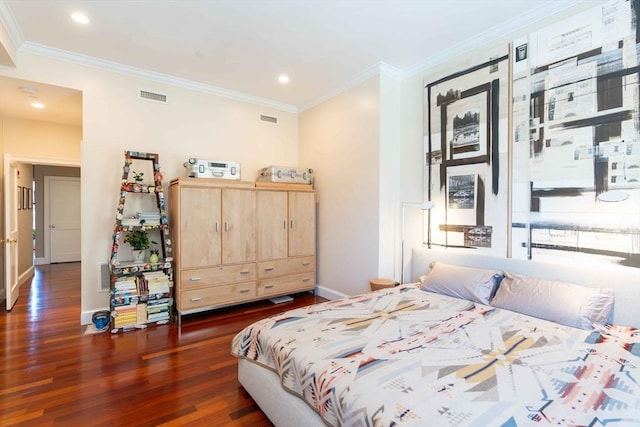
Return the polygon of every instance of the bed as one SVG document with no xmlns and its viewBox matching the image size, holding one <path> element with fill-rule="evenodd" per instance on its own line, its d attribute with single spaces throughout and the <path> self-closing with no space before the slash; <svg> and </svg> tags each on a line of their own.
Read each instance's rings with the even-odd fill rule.
<svg viewBox="0 0 640 427">
<path fill-rule="evenodd" d="M 581 268 L 423 250 L 413 252 L 413 283 L 296 309 L 256 322 L 239 333 L 233 340 L 232 353 L 238 357 L 238 380 L 276 426 L 368 425 L 463 426 L 594 425 L 621 426 L 640 425 L 640 337 L 638 312 L 640 279 L 637 269 Z M 587 286 L 572 287 L 571 282 Z"/>
</svg>

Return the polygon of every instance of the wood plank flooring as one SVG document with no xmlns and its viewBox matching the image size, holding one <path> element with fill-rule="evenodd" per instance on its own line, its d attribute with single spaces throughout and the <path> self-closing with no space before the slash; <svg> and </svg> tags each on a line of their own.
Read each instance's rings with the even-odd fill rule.
<svg viewBox="0 0 640 427">
<path fill-rule="evenodd" d="M 265 301 L 184 317 L 181 327 L 173 324 L 117 334 L 105 333 L 86 335 L 80 323 L 80 263 L 38 266 L 33 280 L 21 286 L 19 299 L 11 312 L 0 311 L 0 426 L 172 426 L 189 425 L 268 426 L 272 425 L 237 381 L 237 360 L 230 355 L 231 340 L 240 329 L 254 321 L 287 309 L 311 304 L 324 300 L 309 293 L 296 294 L 293 302 L 275 305 Z"/>
</svg>

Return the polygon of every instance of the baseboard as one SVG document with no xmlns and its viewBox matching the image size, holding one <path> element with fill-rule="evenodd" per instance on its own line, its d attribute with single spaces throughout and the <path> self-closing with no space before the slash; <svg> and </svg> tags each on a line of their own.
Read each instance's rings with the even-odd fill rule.
<svg viewBox="0 0 640 427">
<path fill-rule="evenodd" d="M 48 260 L 46 258 L 42 257 L 36 257 L 34 260 L 34 265 L 44 265 L 49 264 Z"/>
<path fill-rule="evenodd" d="M 31 266 L 24 272 L 18 277 L 18 282 L 20 286 L 32 277 L 33 277 L 35 271 L 35 267 Z"/>
<path fill-rule="evenodd" d="M 338 291 L 336 291 L 332 289 L 321 286 L 316 286 L 316 295 L 326 298 L 330 300 L 334 300 L 348 297 L 348 295 Z"/>
</svg>

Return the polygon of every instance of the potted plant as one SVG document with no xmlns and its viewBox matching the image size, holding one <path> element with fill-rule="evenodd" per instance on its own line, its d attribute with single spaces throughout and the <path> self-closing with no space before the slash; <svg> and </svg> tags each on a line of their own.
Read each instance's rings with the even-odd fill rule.
<svg viewBox="0 0 640 427">
<path fill-rule="evenodd" d="M 134 262 L 139 263 L 145 262 L 144 261 L 146 249 L 150 248 L 150 241 L 146 232 L 141 230 L 136 230 L 127 232 L 125 236 L 124 242 L 130 244 L 132 248 L 132 252 L 134 257 Z"/>
<path fill-rule="evenodd" d="M 159 249 L 157 248 L 152 248 L 150 251 L 149 262 L 154 264 L 159 262 Z M 151 242 L 154 243 L 155 245 L 155 242 Z"/>
<path fill-rule="evenodd" d="M 143 181 L 144 174 L 145 173 L 141 172 L 132 171 L 135 182 L 139 182 L 139 183 Z"/>
</svg>

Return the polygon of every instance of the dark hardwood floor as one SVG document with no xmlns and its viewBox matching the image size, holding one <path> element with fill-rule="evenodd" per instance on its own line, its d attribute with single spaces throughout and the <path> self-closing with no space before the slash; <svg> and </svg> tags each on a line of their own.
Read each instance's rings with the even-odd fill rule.
<svg viewBox="0 0 640 427">
<path fill-rule="evenodd" d="M 125 426 L 188 425 L 272 426 L 268 420 L 237 381 L 237 360 L 230 355 L 230 344 L 233 337 L 240 329 L 254 321 L 287 309 L 311 304 L 322 299 L 309 293 L 295 295 L 294 302 L 275 305 L 266 301 L 184 317 L 181 327 L 172 324 L 117 334 L 105 333 L 86 335 L 80 323 L 80 263 L 38 266 L 33 280 L 22 285 L 19 299 L 10 313 L 0 309 L 0 335 L 2 350 L 0 357 L 0 426 L 43 426 Z"/>
</svg>

